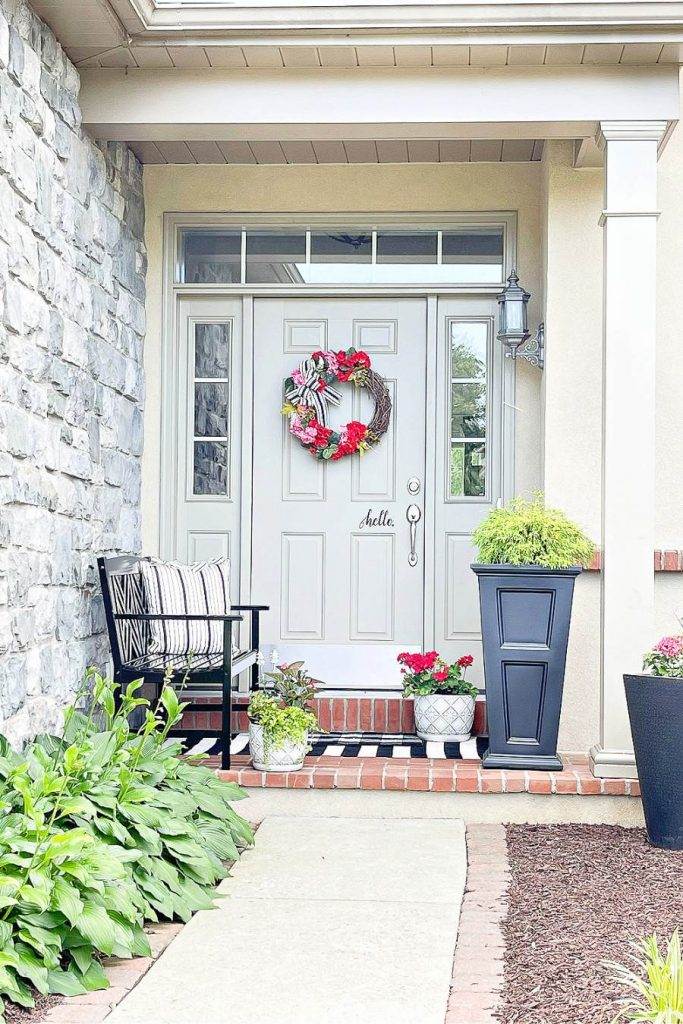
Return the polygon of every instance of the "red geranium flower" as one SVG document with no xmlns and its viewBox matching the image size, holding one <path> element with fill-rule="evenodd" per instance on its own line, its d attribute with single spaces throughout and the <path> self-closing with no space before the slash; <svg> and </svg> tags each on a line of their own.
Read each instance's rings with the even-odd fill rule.
<svg viewBox="0 0 683 1024">
<path fill-rule="evenodd" d="M 398 655 L 398 659 L 399 663 L 406 666 L 411 673 L 418 674 L 433 669 L 438 657 L 437 651 L 432 651 L 424 654 L 404 652 Z"/>
<path fill-rule="evenodd" d="M 447 680 L 449 676 L 449 668 L 445 668 L 437 672 L 433 673 L 433 678 L 439 682 L 443 682 Z"/>
<path fill-rule="evenodd" d="M 457 663 L 460 667 L 464 668 L 468 667 L 472 665 L 474 660 L 472 655 L 465 655 L 458 659 Z"/>
</svg>

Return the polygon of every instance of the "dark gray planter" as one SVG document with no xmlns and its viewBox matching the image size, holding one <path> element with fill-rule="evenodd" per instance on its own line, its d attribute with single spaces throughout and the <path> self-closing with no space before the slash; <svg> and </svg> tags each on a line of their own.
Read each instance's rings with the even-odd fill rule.
<svg viewBox="0 0 683 1024">
<path fill-rule="evenodd" d="M 651 843 L 657 847 L 678 850 L 683 848 L 683 679 L 645 675 L 624 675 L 627 703 L 648 836 Z"/>
<path fill-rule="evenodd" d="M 563 764 L 557 753 L 557 744 L 572 601 L 575 578 L 582 570 L 579 566 L 558 570 L 531 565 L 526 566 L 473 564 L 472 568 L 478 577 L 480 600 L 489 747 L 482 759 L 483 766 L 490 768 L 562 770 Z"/>
</svg>

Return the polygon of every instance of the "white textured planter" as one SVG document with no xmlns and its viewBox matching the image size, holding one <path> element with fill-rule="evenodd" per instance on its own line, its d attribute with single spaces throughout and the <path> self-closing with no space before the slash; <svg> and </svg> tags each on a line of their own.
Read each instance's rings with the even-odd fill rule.
<svg viewBox="0 0 683 1024">
<path fill-rule="evenodd" d="M 415 696 L 414 701 L 414 709 L 416 732 L 421 739 L 451 742 L 461 742 L 470 738 L 474 718 L 475 698 L 467 695 L 452 695 L 434 694 L 426 696 Z"/>
<path fill-rule="evenodd" d="M 253 766 L 257 770 L 269 772 L 274 771 L 286 772 L 300 770 L 303 766 L 304 758 L 308 750 L 308 733 L 302 743 L 295 743 L 288 740 L 281 746 L 277 747 L 270 745 L 266 747 L 263 728 L 259 723 L 249 722 L 249 743 Z"/>
</svg>

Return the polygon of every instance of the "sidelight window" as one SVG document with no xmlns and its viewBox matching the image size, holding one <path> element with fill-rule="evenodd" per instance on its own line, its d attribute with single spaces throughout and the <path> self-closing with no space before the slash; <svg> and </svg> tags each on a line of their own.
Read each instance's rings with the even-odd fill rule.
<svg viewBox="0 0 683 1024">
<path fill-rule="evenodd" d="M 487 489 L 488 390 L 489 382 L 489 321 L 450 320 L 449 325 L 450 359 L 449 417 L 450 437 L 449 460 L 449 491 L 451 499 L 485 497 Z"/>
<path fill-rule="evenodd" d="M 230 366 L 231 322 L 216 323 L 195 323 L 191 381 L 192 429 L 192 493 L 196 496 L 226 496 L 229 490 L 230 404 Z"/>
</svg>

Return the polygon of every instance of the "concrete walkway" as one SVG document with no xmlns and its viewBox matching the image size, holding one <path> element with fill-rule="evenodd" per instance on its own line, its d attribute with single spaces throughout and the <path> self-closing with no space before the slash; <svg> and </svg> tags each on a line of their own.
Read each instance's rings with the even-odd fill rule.
<svg viewBox="0 0 683 1024">
<path fill-rule="evenodd" d="M 466 869 L 465 832 L 461 820 L 434 819 L 267 817 L 258 831 L 255 850 L 247 852 L 222 886 L 218 909 L 197 914 L 139 983 L 107 1019 L 107 1024 L 389 1024 L 444 1024 Z"/>
</svg>

